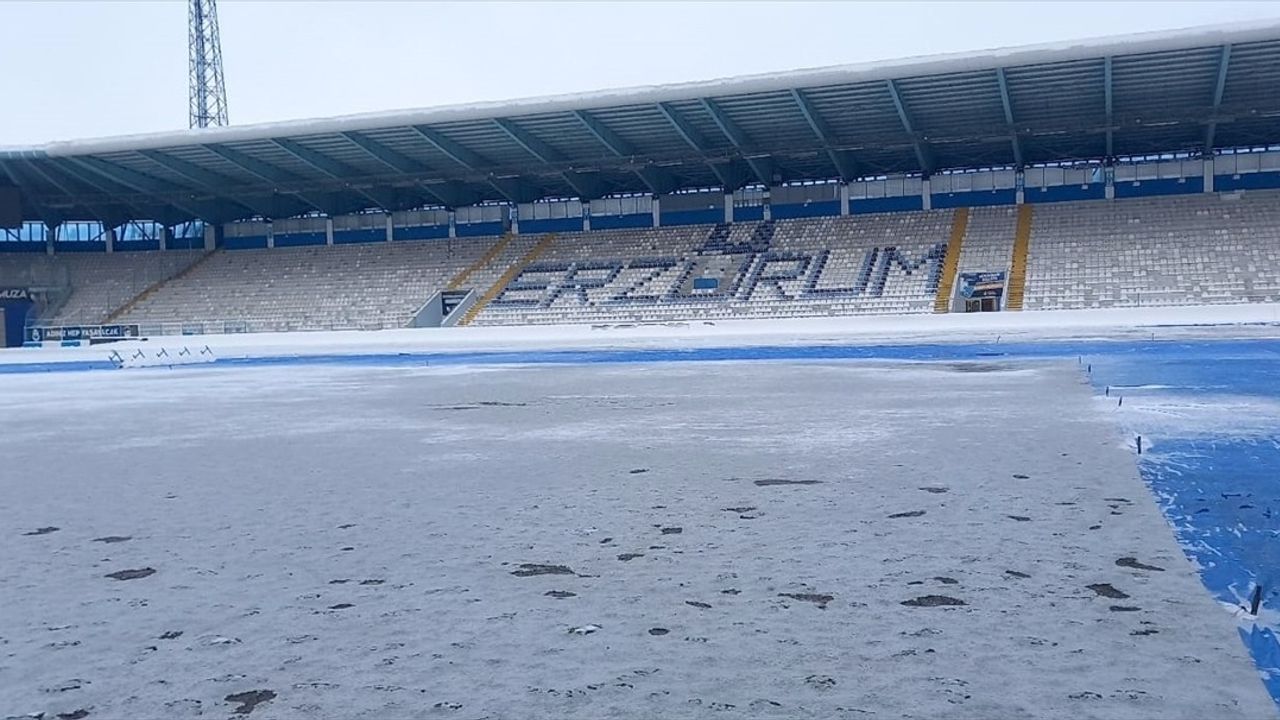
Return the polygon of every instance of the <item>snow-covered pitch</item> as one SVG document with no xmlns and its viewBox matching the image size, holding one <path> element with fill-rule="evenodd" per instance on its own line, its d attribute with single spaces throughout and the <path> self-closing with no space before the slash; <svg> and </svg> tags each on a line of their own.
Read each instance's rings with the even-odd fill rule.
<svg viewBox="0 0 1280 720">
<path fill-rule="evenodd" d="M 1232 622 L 1207 594 L 1141 480 L 1119 429 L 1097 403 L 1075 361 L 1000 361 L 947 363 L 771 362 L 396 368 L 327 366 L 164 369 L 0 376 L 0 718 L 43 713 L 45 718 L 465 718 L 1274 718 L 1276 714 Z"/>
</svg>

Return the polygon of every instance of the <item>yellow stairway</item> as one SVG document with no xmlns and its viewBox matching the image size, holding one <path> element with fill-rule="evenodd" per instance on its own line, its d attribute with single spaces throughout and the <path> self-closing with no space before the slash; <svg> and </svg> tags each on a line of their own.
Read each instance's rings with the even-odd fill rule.
<svg viewBox="0 0 1280 720">
<path fill-rule="evenodd" d="M 1029 244 L 1032 228 L 1033 206 L 1029 204 L 1019 206 L 1011 267 L 1007 283 L 1005 309 L 1019 311 L 1023 308 L 1025 289 L 1027 264 L 1029 253 Z"/>
<path fill-rule="evenodd" d="M 110 313 L 104 323 L 113 323 L 125 315 L 139 304 L 157 292 L 167 284 L 181 280 L 213 257 L 219 250 L 215 249 L 206 253 L 171 277 L 155 282 L 124 304 Z"/>
<path fill-rule="evenodd" d="M 941 313 L 949 312 L 963 242 L 967 229 L 970 210 L 966 207 L 962 207 L 955 210 L 946 254 L 943 262 L 941 278 L 939 284 L 935 301 L 935 313 Z"/>
<path fill-rule="evenodd" d="M 498 297 L 508 284 L 513 280 L 527 267 L 551 247 L 556 237 L 552 234 L 548 234 L 507 269 L 498 279 L 467 311 L 458 324 L 462 326 L 469 325 L 484 309 L 491 302 Z"/>
<path fill-rule="evenodd" d="M 459 290 L 474 273 L 486 266 L 504 250 L 509 245 L 513 238 L 512 233 L 507 232 L 480 258 L 456 275 L 446 286 L 445 290 Z"/>
</svg>

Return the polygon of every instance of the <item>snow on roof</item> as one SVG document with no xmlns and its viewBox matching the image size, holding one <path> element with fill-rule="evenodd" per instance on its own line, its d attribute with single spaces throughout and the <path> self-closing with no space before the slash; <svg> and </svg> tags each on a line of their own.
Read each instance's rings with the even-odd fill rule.
<svg viewBox="0 0 1280 720">
<path fill-rule="evenodd" d="M 355 131 L 394 126 L 439 123 L 664 102 L 703 97 L 746 94 L 1010 67 L 1263 41 L 1280 38 L 1280 18 L 1272 21 L 1238 23 L 1055 42 L 1035 45 L 943 54 L 671 84 L 612 89 L 560 95 L 355 114 L 333 117 L 78 140 L 58 141 L 36 146 L 0 148 L 0 154 L 81 155 L 195 144 L 231 142 L 276 137 Z"/>
</svg>

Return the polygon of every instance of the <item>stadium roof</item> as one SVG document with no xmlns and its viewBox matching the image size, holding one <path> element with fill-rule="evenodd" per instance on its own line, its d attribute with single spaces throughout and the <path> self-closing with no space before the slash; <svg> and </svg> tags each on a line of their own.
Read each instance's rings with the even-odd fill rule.
<svg viewBox="0 0 1280 720">
<path fill-rule="evenodd" d="M 113 225 L 138 218 L 173 224 L 196 217 L 215 223 L 256 216 L 283 217 L 318 211 L 333 215 L 373 208 L 392 210 L 435 205 L 458 207 L 486 201 L 526 202 L 551 197 L 594 197 L 627 192 L 665 193 L 686 188 L 877 176 L 892 173 L 931 174 L 945 169 L 1023 165 L 1273 144 L 1280 141 L 1280 21 L 1145 34 L 622 90 L 321 119 L 62 142 L 27 148 L 0 148 L 0 181 L 19 187 L 26 218 L 52 223 L 96 218 Z"/>
</svg>

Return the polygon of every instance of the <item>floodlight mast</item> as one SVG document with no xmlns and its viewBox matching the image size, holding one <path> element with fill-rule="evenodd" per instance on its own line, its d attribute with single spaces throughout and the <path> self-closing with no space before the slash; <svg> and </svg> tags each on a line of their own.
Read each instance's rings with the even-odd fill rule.
<svg viewBox="0 0 1280 720">
<path fill-rule="evenodd" d="M 189 128 L 203 128 L 213 126 L 225 126 L 229 124 L 217 15 L 217 0 L 189 0 Z"/>
</svg>

